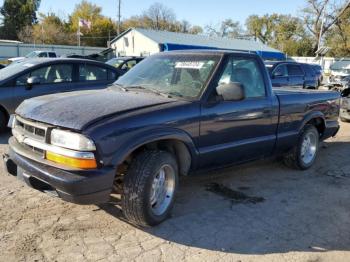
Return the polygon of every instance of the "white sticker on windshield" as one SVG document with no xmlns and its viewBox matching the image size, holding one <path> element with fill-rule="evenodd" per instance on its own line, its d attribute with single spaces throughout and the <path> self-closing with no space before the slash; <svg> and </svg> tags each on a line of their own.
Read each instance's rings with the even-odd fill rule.
<svg viewBox="0 0 350 262">
<path fill-rule="evenodd" d="M 201 69 L 204 65 L 205 63 L 204 62 L 194 61 L 187 61 L 185 62 L 176 62 L 175 67 L 175 68 L 179 68 L 196 69 Z"/>
</svg>

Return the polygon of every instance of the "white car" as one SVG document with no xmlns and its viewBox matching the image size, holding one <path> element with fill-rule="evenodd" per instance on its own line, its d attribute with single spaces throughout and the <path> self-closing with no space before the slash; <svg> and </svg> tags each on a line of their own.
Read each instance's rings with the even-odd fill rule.
<svg viewBox="0 0 350 262">
<path fill-rule="evenodd" d="M 11 62 L 16 62 L 20 61 L 24 59 L 31 58 L 54 58 L 58 57 L 56 53 L 57 52 L 49 51 L 33 51 L 23 57 L 16 57 L 8 59 Z"/>
</svg>

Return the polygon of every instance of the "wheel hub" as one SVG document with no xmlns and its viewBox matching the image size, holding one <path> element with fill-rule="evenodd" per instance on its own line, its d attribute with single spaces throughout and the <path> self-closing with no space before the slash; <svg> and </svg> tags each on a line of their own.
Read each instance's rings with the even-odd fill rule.
<svg viewBox="0 0 350 262">
<path fill-rule="evenodd" d="M 169 165 L 163 165 L 155 176 L 152 183 L 151 188 L 150 199 L 150 203 L 152 210 L 155 215 L 162 215 L 167 209 L 171 203 L 174 194 L 175 188 L 175 172 L 173 168 Z"/>
<path fill-rule="evenodd" d="M 302 143 L 301 150 L 301 157 L 304 163 L 307 164 L 311 163 L 314 159 L 316 154 L 317 146 L 317 137 L 312 133 L 308 133 L 307 136 L 306 134 Z"/>
</svg>

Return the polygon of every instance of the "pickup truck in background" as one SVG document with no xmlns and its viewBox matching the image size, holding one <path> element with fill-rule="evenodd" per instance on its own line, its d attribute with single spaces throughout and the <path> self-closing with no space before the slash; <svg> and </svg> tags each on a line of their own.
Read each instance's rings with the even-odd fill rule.
<svg viewBox="0 0 350 262">
<path fill-rule="evenodd" d="M 53 51 L 33 51 L 27 54 L 27 55 L 23 57 L 19 57 L 9 58 L 8 61 L 11 62 L 17 62 L 21 61 L 25 59 L 42 58 L 55 58 L 59 56 Z"/>
<path fill-rule="evenodd" d="M 142 226 L 151 226 L 162 222 L 169 216 L 174 202 L 179 176 L 185 176 L 195 172 L 219 168 L 276 155 L 283 156 L 286 165 L 302 170 L 310 168 L 314 163 L 319 150 L 319 141 L 335 135 L 339 128 L 338 122 L 340 102 L 339 92 L 286 89 L 271 90 L 271 82 L 263 62 L 258 55 L 240 52 L 198 50 L 169 52 L 153 55 L 134 67 L 107 89 L 95 91 L 82 91 L 44 96 L 26 100 L 20 105 L 11 121 L 13 137 L 9 140 L 9 153 L 3 156 L 8 173 L 23 180 L 30 186 L 44 192 L 50 192 L 67 201 L 80 204 L 96 204 L 108 202 L 111 194 L 120 196 L 123 213 L 130 222 Z"/>
<path fill-rule="evenodd" d="M 273 87 L 289 87 L 294 88 L 313 89 L 317 89 L 320 84 L 319 76 L 310 64 L 282 61 L 284 62 L 264 62 L 267 68 L 270 76 Z"/>
</svg>

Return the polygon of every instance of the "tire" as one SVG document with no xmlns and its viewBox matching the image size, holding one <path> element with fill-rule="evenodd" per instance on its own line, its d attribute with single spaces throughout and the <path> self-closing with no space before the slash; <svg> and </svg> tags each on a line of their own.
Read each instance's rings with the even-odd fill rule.
<svg viewBox="0 0 350 262">
<path fill-rule="evenodd" d="M 8 118 L 7 117 L 5 113 L 1 111 L 0 112 L 0 133 L 5 133 L 3 132 L 7 131 Z"/>
<path fill-rule="evenodd" d="M 141 153 L 134 158 L 124 179 L 122 199 L 122 208 L 124 215 L 130 223 L 144 227 L 157 225 L 169 217 L 171 211 L 173 206 L 178 183 L 178 166 L 175 157 L 171 154 L 164 151 L 155 150 L 153 151 L 145 151 Z M 157 194 L 155 188 L 164 188 L 160 195 L 164 196 L 159 198 L 164 200 L 162 201 L 157 201 Z M 163 186 L 157 186 L 161 179 L 162 170 L 166 181 L 163 184 Z"/>
<path fill-rule="evenodd" d="M 311 125 L 306 125 L 301 132 L 297 143 L 294 147 L 289 154 L 284 157 L 284 161 L 285 165 L 291 168 L 302 170 L 305 170 L 311 167 L 314 163 L 318 153 L 319 147 L 319 135 L 318 131 L 315 126 Z M 307 141 L 308 137 L 311 140 L 309 150 L 311 151 L 305 151 L 303 147 L 307 148 Z"/>
</svg>

